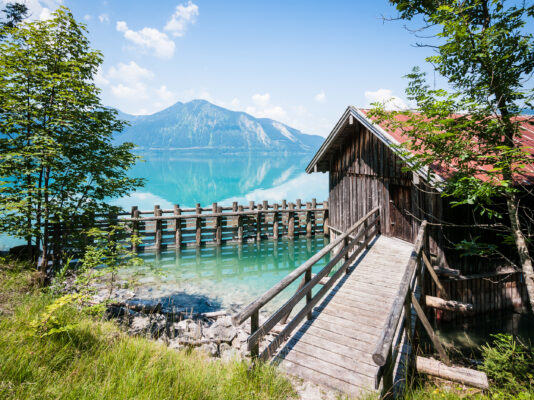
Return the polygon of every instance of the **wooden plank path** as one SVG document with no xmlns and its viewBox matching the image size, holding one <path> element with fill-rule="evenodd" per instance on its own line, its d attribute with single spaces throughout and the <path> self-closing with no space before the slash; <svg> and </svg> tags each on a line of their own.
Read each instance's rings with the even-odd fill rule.
<svg viewBox="0 0 534 400">
<path fill-rule="evenodd" d="M 413 249 L 413 244 L 394 238 L 379 236 L 371 247 L 357 259 L 346 275 L 338 281 L 319 305 L 314 309 L 313 318 L 300 326 L 272 360 L 288 373 L 309 381 L 329 387 L 352 396 L 375 392 L 375 380 L 380 368 L 373 362 L 372 356 L 393 303 Z"/>
</svg>

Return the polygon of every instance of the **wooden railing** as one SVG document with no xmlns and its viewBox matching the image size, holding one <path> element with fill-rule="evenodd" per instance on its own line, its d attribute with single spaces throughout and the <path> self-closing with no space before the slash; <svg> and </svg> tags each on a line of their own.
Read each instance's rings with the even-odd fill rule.
<svg viewBox="0 0 534 400">
<path fill-rule="evenodd" d="M 361 252 L 380 231 L 379 209 L 378 206 L 357 222 L 346 232 L 342 234 L 292 272 L 239 313 L 235 314 L 232 318 L 235 325 L 240 325 L 250 317 L 251 333 L 248 339 L 248 347 L 253 358 L 269 359 L 280 345 L 292 332 L 304 318 L 311 319 L 313 308 L 347 269 Z M 301 284 L 294 295 L 281 307 L 276 311 L 260 326 L 259 321 L 260 310 L 265 305 L 304 274 Z M 259 347 L 261 339 L 273 329 L 279 322 L 285 321 L 290 313 L 305 296 L 305 304 L 274 338 L 272 342 L 259 355 Z M 332 250 L 337 252 L 330 260 L 316 275 L 312 275 L 312 267 L 320 260 L 327 256 Z M 329 276 L 333 268 L 343 259 L 343 264 L 333 275 Z M 323 285 L 314 296 L 312 290 L 318 283 Z"/>
<path fill-rule="evenodd" d="M 112 215 L 93 216 L 93 225 L 106 231 L 111 225 L 124 224 L 129 228 L 124 236 L 134 235 L 141 239 L 141 244 L 134 244 L 132 250 L 137 251 L 147 249 L 158 250 L 166 248 L 178 248 L 208 244 L 221 244 L 227 242 L 241 243 L 252 240 L 288 238 L 303 236 L 310 237 L 316 234 L 328 234 L 328 201 L 318 202 L 314 199 L 310 202 L 303 203 L 299 198 L 295 203 L 284 200 L 280 203 L 270 204 L 266 201 L 256 204 L 253 200 L 247 205 L 241 205 L 235 202 L 230 206 L 223 207 L 214 202 L 211 207 L 201 207 L 199 203 L 193 208 L 182 208 L 178 205 L 174 205 L 173 209 L 161 209 L 158 204 L 151 211 L 143 211 L 134 206 L 131 211 Z M 49 226 L 53 231 L 61 234 L 63 229 L 61 224 Z"/>
<path fill-rule="evenodd" d="M 374 362 L 380 367 L 375 378 L 375 389 L 379 388 L 381 380 L 386 391 L 393 387 L 393 374 L 396 361 L 404 342 L 411 343 L 415 327 L 415 321 L 411 316 L 416 315 L 429 335 L 434 346 L 437 350 L 441 359 L 445 364 L 450 365 L 449 359 L 443 347 L 434 332 L 423 310 L 421 304 L 425 305 L 424 286 L 425 267 L 434 281 L 441 286 L 430 263 L 428 255 L 429 244 L 428 240 L 427 221 L 423 221 L 421 225 L 406 269 L 393 304 L 372 357 Z M 420 293 L 416 293 L 418 288 L 422 288 Z"/>
</svg>

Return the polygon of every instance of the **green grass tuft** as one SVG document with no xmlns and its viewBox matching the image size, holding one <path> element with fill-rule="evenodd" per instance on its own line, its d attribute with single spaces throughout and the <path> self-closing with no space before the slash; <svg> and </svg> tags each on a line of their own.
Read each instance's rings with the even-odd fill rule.
<svg viewBox="0 0 534 400">
<path fill-rule="evenodd" d="M 36 288 L 33 272 L 23 268 L 3 265 L 0 270 L 0 306 L 11 311 L 0 314 L 0 399 L 165 399 L 280 399 L 295 398 L 295 393 L 289 381 L 268 365 L 262 365 L 250 372 L 246 363 L 237 361 L 226 364 L 195 351 L 180 351 L 170 350 L 164 345 L 144 339 L 126 336 L 114 323 L 95 320 L 71 306 L 62 307 L 60 318 L 71 320 L 74 324 L 70 330 L 41 338 L 31 325 L 55 299 L 52 295 L 44 293 Z"/>
</svg>

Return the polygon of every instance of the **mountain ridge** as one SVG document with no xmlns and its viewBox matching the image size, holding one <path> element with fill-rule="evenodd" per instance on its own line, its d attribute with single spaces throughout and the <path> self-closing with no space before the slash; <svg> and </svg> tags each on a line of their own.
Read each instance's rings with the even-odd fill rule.
<svg viewBox="0 0 534 400">
<path fill-rule="evenodd" d="M 193 100 L 185 103 L 179 102 L 159 112 L 149 115 L 136 116 L 119 111 L 119 118 L 129 121 L 130 125 L 121 132 L 115 134 L 115 141 L 119 143 L 126 142 L 133 142 L 142 150 L 214 150 L 239 151 L 284 152 L 311 153 L 318 149 L 324 140 L 322 136 L 306 134 L 281 122 L 267 118 L 257 118 L 247 113 L 239 111 L 233 111 L 213 104 L 205 100 Z"/>
</svg>

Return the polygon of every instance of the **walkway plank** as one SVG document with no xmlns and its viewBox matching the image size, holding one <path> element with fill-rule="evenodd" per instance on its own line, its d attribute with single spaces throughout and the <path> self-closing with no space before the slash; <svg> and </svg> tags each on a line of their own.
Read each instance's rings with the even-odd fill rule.
<svg viewBox="0 0 534 400">
<path fill-rule="evenodd" d="M 363 393 L 375 392 L 374 383 L 378 368 L 372 360 L 372 352 L 376 346 L 388 312 L 393 303 L 400 283 L 412 251 L 413 244 L 397 239 L 380 236 L 364 256 L 359 258 L 355 265 L 350 268 L 349 273 L 340 279 L 313 312 L 313 319 L 303 324 L 293 335 L 275 357 L 275 362 L 289 373 L 353 396 L 357 396 Z"/>
</svg>

